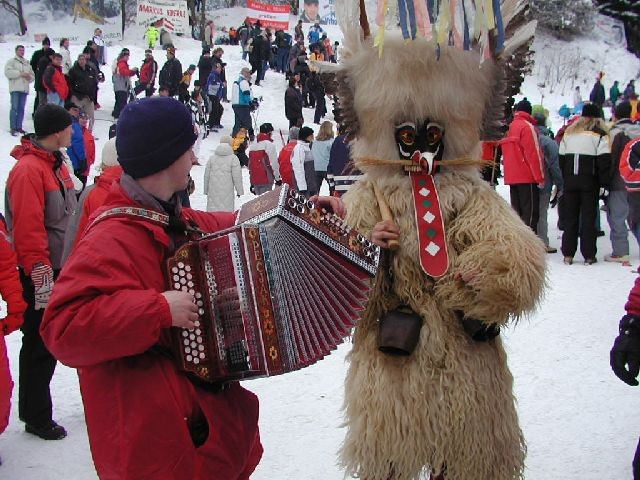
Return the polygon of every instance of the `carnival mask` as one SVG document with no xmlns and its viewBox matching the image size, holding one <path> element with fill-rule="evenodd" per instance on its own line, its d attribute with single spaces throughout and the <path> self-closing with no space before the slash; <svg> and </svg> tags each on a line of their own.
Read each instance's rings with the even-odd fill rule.
<svg viewBox="0 0 640 480">
<path fill-rule="evenodd" d="M 400 157 L 404 160 L 414 160 L 417 164 L 420 158 L 424 159 L 430 166 L 429 170 L 433 170 L 433 161 L 442 158 L 444 129 L 440 124 L 427 120 L 418 128 L 416 124 L 412 122 L 405 122 L 395 127 L 395 137 Z"/>
</svg>

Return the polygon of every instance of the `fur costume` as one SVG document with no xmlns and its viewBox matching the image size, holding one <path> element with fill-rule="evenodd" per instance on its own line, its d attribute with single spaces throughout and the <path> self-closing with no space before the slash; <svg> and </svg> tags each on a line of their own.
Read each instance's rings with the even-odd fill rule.
<svg viewBox="0 0 640 480">
<path fill-rule="evenodd" d="M 545 247 L 504 200 L 481 179 L 477 165 L 445 166 L 448 159 L 479 158 L 480 140 L 498 137 L 506 89 L 502 79 L 515 74 L 505 64 L 514 60 L 480 62 L 480 53 L 440 45 L 438 57 L 434 43 L 421 38 L 411 42 L 387 33 L 382 54 L 369 38 L 346 31 L 345 46 L 336 76 L 343 119 L 354 138 L 352 154 L 357 166 L 360 158 L 400 159 L 393 129 L 402 122 L 432 120 L 444 126 L 444 151 L 439 172 L 435 174 L 449 255 L 449 271 L 439 278 L 427 276 L 420 267 L 411 180 L 401 167 L 361 165 L 366 175 L 343 197 L 348 209 L 347 221 L 365 235 L 382 219 L 372 184 L 382 193 L 400 229 L 400 248 L 389 257 L 393 279 L 381 268 L 368 304 L 354 335 L 345 392 L 346 438 L 339 458 L 347 473 L 364 480 L 410 480 L 443 473 L 446 480 L 510 480 L 523 478 L 526 445 L 519 426 L 512 390 L 513 382 L 500 336 L 485 342 L 475 341 L 463 330 L 460 315 L 500 326 L 512 323 L 536 307 L 545 285 Z M 423 318 L 418 346 L 411 356 L 391 357 L 377 350 L 378 321 L 382 314 L 404 303 Z M 521 42 L 507 46 L 513 54 Z"/>
</svg>

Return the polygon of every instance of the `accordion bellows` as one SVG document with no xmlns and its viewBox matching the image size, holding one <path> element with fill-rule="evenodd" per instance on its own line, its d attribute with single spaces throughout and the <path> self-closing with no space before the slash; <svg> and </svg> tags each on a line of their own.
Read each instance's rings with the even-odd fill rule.
<svg viewBox="0 0 640 480">
<path fill-rule="evenodd" d="M 313 364 L 331 352 L 350 334 L 368 297 L 372 279 L 377 270 L 380 253 L 378 248 L 333 214 L 316 207 L 302 195 L 285 185 L 245 204 L 239 212 L 236 226 L 183 245 L 168 261 L 168 276 L 170 288 L 192 292 L 199 309 L 199 318 L 194 329 L 173 329 L 174 352 L 180 368 L 207 382 L 219 382 L 283 374 Z"/>
</svg>

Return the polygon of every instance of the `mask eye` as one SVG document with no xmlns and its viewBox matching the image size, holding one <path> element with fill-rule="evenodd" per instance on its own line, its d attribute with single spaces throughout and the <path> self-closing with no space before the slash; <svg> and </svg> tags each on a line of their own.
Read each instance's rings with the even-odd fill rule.
<svg viewBox="0 0 640 480">
<path fill-rule="evenodd" d="M 404 123 L 396 127 L 396 140 L 401 143 L 405 145 L 414 145 L 416 137 L 416 132 L 415 125 L 411 123 Z"/>
<path fill-rule="evenodd" d="M 444 135 L 444 130 L 439 124 L 435 123 L 428 123 L 426 127 L 426 140 L 427 144 L 431 146 L 441 142 Z"/>
</svg>

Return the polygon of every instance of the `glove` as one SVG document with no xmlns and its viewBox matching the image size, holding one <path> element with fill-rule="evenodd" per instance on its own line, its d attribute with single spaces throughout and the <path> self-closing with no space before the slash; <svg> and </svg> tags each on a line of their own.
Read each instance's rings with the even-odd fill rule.
<svg viewBox="0 0 640 480">
<path fill-rule="evenodd" d="M 280 179 L 278 180 L 276 180 L 275 183 L 276 186 L 281 186 L 282 184 L 282 180 Z"/>
<path fill-rule="evenodd" d="M 607 189 L 603 187 L 602 186 L 599 190 L 599 198 L 603 200 L 605 200 L 608 196 L 609 193 Z"/>
<path fill-rule="evenodd" d="M 252 185 L 250 185 L 250 192 L 253 194 L 255 194 L 255 187 Z"/>
<path fill-rule="evenodd" d="M 31 273 L 31 279 L 34 285 L 35 299 L 34 309 L 36 310 L 45 309 L 48 303 L 54 284 L 53 275 L 53 271 L 51 266 L 40 263 L 35 265 Z"/>
<path fill-rule="evenodd" d="M 637 378 L 640 368 L 640 318 L 634 315 L 628 314 L 621 319 L 619 329 L 619 334 L 615 341 L 610 353 L 610 365 L 615 375 L 628 385 L 635 386 L 639 384 Z"/>
<path fill-rule="evenodd" d="M 24 318 L 22 314 L 13 314 L 9 313 L 4 319 L 0 320 L 0 326 L 2 330 L 3 335 L 8 335 L 22 326 Z"/>
</svg>

